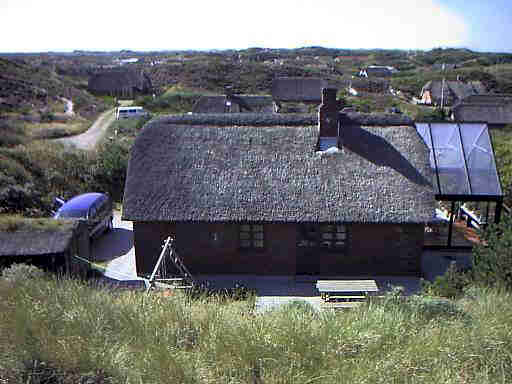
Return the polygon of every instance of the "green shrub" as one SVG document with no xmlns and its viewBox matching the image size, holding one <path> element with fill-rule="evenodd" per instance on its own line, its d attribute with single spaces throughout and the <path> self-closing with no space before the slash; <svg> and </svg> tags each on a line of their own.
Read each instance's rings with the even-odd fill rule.
<svg viewBox="0 0 512 384">
<path fill-rule="evenodd" d="M 142 106 L 148 110 L 154 112 L 177 113 L 183 113 L 191 111 L 195 103 L 201 96 L 200 94 L 182 93 L 177 93 L 173 94 L 164 94 L 154 99 L 150 96 L 146 96 L 141 98 L 136 99 L 135 103 Z"/>
<path fill-rule="evenodd" d="M 18 145 L 23 143 L 27 140 L 26 135 L 25 129 L 22 123 L 9 120 L 0 119 L 0 147 L 6 147 Z"/>
<path fill-rule="evenodd" d="M 447 113 L 444 109 L 440 108 L 437 108 L 430 111 L 425 111 L 423 110 L 419 111 L 416 117 L 416 121 L 423 122 L 441 122 L 449 120 L 449 117 Z"/>
<path fill-rule="evenodd" d="M 464 293 L 465 289 L 471 284 L 471 278 L 469 273 L 462 271 L 457 267 L 455 262 L 452 262 L 443 276 L 437 276 L 433 282 L 422 280 L 422 293 L 431 296 L 438 296 L 452 298 L 461 297 Z"/>
<path fill-rule="evenodd" d="M 0 213 L 23 213 L 31 216 L 44 215 L 48 214 L 47 206 L 42 199 L 41 192 L 34 188 L 34 184 L 17 185 L 10 185 L 0 188 Z"/>
<path fill-rule="evenodd" d="M 36 279 L 40 279 L 46 276 L 46 273 L 42 270 L 32 265 L 22 264 L 14 264 L 9 267 L 3 270 L 1 275 L 2 279 L 10 283 L 17 283 L 28 280 Z"/>
<path fill-rule="evenodd" d="M 42 112 L 41 115 L 41 122 L 51 122 L 55 120 L 55 116 L 52 112 L 48 111 L 49 112 Z"/>
<path fill-rule="evenodd" d="M 98 151 L 94 167 L 94 179 L 93 184 L 96 188 L 98 190 L 109 193 L 115 200 L 122 200 L 122 196 L 125 182 L 129 155 L 129 148 L 122 143 L 117 141 L 103 143 Z"/>
<path fill-rule="evenodd" d="M 512 289 L 512 218 L 508 215 L 503 216 L 500 224 L 491 224 L 482 232 L 481 237 L 482 243 L 478 244 L 473 250 L 473 277 L 476 283 L 486 286 L 495 286 L 509 290 Z"/>
</svg>

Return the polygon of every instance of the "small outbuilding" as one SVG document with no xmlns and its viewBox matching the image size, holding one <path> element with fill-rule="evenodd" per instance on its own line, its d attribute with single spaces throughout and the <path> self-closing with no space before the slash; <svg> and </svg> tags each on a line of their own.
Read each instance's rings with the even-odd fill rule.
<svg viewBox="0 0 512 384">
<path fill-rule="evenodd" d="M 87 263 L 82 260 L 89 260 L 90 254 L 90 245 L 88 229 L 85 223 L 77 221 L 46 219 L 24 219 L 15 218 L 8 219 L 9 223 L 0 225 L 0 269 L 7 267 L 15 263 L 25 263 L 58 273 L 67 273 L 77 276 L 85 276 L 89 268 Z"/>
</svg>

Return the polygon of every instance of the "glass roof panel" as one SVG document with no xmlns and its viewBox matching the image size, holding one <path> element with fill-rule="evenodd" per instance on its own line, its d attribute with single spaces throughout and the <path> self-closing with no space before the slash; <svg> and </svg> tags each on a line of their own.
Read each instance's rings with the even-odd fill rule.
<svg viewBox="0 0 512 384">
<path fill-rule="evenodd" d="M 502 196 L 500 184 L 490 138 L 486 124 L 478 123 L 459 124 L 453 123 L 417 123 L 416 127 L 419 134 L 431 151 L 430 156 L 431 166 L 435 173 L 434 184 L 439 180 L 439 195 L 462 195 L 469 196 L 473 195 L 496 196 Z"/>
<path fill-rule="evenodd" d="M 430 124 L 431 135 L 434 147 L 433 151 L 435 158 L 439 180 L 441 194 L 470 194 L 471 192 L 458 128 L 456 124 Z"/>
<path fill-rule="evenodd" d="M 496 166 L 488 130 L 485 124 L 461 124 L 460 127 L 467 163 L 470 180 L 473 194 L 484 195 L 501 195 L 502 193 L 496 168 Z"/>
</svg>

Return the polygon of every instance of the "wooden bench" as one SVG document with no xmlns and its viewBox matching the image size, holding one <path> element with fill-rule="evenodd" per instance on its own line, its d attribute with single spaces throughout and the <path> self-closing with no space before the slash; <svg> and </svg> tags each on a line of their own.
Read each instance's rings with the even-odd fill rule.
<svg viewBox="0 0 512 384">
<path fill-rule="evenodd" d="M 332 300 L 341 301 L 341 304 L 348 304 L 363 301 L 367 298 L 368 294 L 378 292 L 378 288 L 375 280 L 317 280 L 316 287 L 320 293 L 323 300 L 329 302 Z"/>
</svg>

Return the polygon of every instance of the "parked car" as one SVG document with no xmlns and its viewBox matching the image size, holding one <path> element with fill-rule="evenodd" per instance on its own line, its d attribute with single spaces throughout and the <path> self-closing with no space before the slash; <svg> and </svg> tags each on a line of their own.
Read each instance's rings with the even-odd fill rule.
<svg viewBox="0 0 512 384">
<path fill-rule="evenodd" d="M 60 199 L 56 199 L 56 203 L 60 205 L 54 216 L 55 219 L 74 219 L 86 221 L 89 229 L 89 236 L 91 239 L 113 228 L 113 206 L 112 201 L 108 194 L 100 193 L 87 193 L 78 195 L 67 201 Z"/>
<path fill-rule="evenodd" d="M 128 118 L 137 118 L 149 116 L 149 113 L 142 108 L 144 107 L 136 106 L 131 106 L 129 107 L 118 107 L 116 111 L 116 120 Z"/>
</svg>

